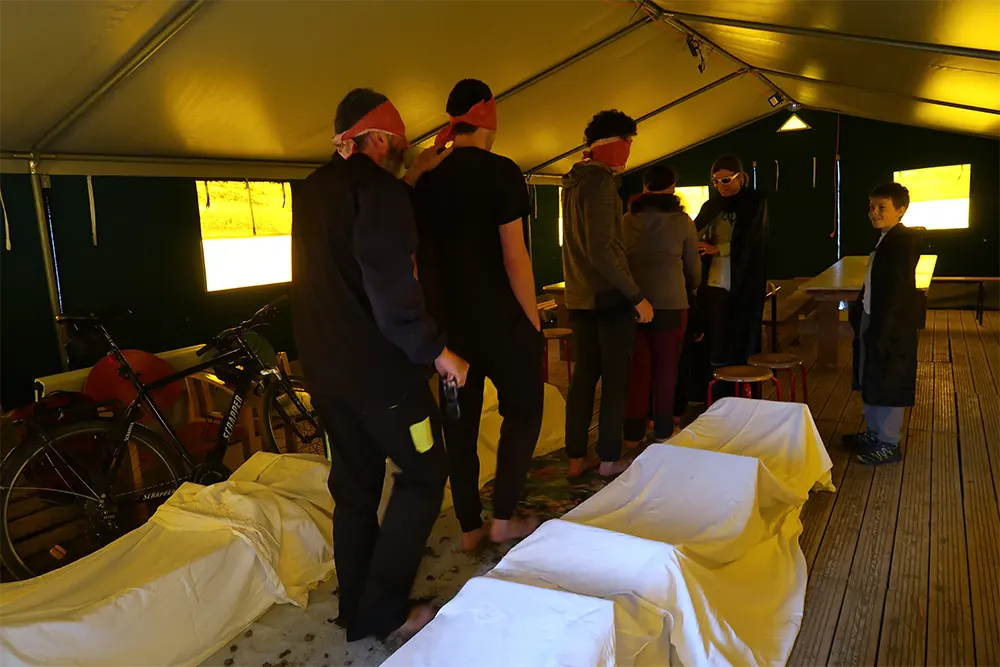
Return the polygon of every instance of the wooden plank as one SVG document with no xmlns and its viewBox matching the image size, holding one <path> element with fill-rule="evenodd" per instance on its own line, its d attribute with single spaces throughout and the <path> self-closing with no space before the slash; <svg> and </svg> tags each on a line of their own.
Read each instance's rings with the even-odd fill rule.
<svg viewBox="0 0 1000 667">
<path fill-rule="evenodd" d="M 852 434 L 857 431 L 858 424 L 826 422 L 816 422 L 825 443 L 833 465 L 831 472 L 832 481 L 837 490 L 833 493 L 825 492 L 814 492 L 802 509 L 801 518 L 804 530 L 800 536 L 800 545 L 805 556 L 808 571 L 811 572 L 817 554 L 825 532 L 828 527 L 831 513 L 844 478 L 850 454 L 842 443 L 843 436 Z"/>
<path fill-rule="evenodd" d="M 955 310 L 951 310 L 947 312 L 949 336 L 951 343 L 952 362 L 955 364 L 968 363 L 968 351 L 965 342 L 965 336 L 960 312 Z"/>
<path fill-rule="evenodd" d="M 934 360 L 934 340 L 933 325 L 935 317 L 935 311 L 926 310 L 925 328 L 919 330 L 918 335 L 918 361 L 924 361 L 929 362 Z"/>
<path fill-rule="evenodd" d="M 1000 395 L 994 394 L 984 394 L 978 396 L 987 450 L 995 493 L 999 504 L 1000 502 Z"/>
<path fill-rule="evenodd" d="M 877 659 L 882 615 L 890 571 L 890 566 L 903 471 L 903 464 L 877 466 L 873 472 L 871 488 L 860 531 L 829 659 L 830 665 L 873 665 Z M 905 457 L 905 441 L 900 444 Z"/>
<path fill-rule="evenodd" d="M 839 377 L 819 418 L 823 420 L 839 421 L 850 399 L 852 391 L 852 372 L 846 367 L 844 367 Z"/>
<path fill-rule="evenodd" d="M 934 403 L 933 399 L 934 391 L 934 364 L 930 362 L 918 362 L 917 371 L 917 381 L 915 403 L 911 410 L 909 429 L 914 430 L 923 430 L 928 431 L 932 430 Z"/>
<path fill-rule="evenodd" d="M 978 401 L 973 396 L 959 404 L 962 490 L 965 516 L 972 612 L 977 664 L 990 665 L 1000 664 L 1000 516 Z"/>
<path fill-rule="evenodd" d="M 948 317 L 946 311 L 936 311 L 934 316 L 933 333 L 933 361 L 938 362 L 947 362 L 951 361 L 951 356 L 948 333 Z"/>
<path fill-rule="evenodd" d="M 927 665 L 971 665 L 975 663 L 972 620 L 971 615 L 967 553 L 965 540 L 957 436 L 953 434 L 934 433 L 932 437 L 932 508 L 930 532 L 930 563 Z"/>
<path fill-rule="evenodd" d="M 964 337 L 968 351 L 970 365 L 973 376 L 976 393 L 982 394 L 989 393 L 996 393 L 998 387 L 990 370 L 984 345 L 979 333 L 979 328 L 972 312 L 968 311 L 961 311 L 961 317 Z"/>
<path fill-rule="evenodd" d="M 872 482 L 873 468 L 849 460 L 844 478 L 836 498 L 828 526 L 817 554 L 806 592 L 804 615 L 798 638 L 788 661 L 789 665 L 810 665 L 825 664 L 828 659 L 848 582 L 849 575 Z"/>
<path fill-rule="evenodd" d="M 850 361 L 851 355 L 850 349 L 851 343 L 850 338 L 844 337 L 841 342 L 842 349 L 839 358 L 843 363 L 840 368 L 831 370 L 823 367 L 817 362 L 812 373 L 809 377 L 810 387 L 809 406 L 815 419 L 821 415 L 841 375 L 846 372 L 850 377 L 851 369 Z"/>
<path fill-rule="evenodd" d="M 905 437 L 905 456 L 897 522 L 892 553 L 890 575 L 882 621 L 877 664 L 893 667 L 907 667 L 926 664 L 930 524 L 932 508 L 931 503 L 931 433 L 916 431 Z"/>
<path fill-rule="evenodd" d="M 955 416 L 955 390 L 951 363 L 934 363 L 934 370 L 933 431 L 957 433 L 957 426 Z"/>
<path fill-rule="evenodd" d="M 985 351 L 987 360 L 995 385 L 1000 389 L 1000 340 L 996 332 L 981 326 L 979 332 Z"/>
</svg>

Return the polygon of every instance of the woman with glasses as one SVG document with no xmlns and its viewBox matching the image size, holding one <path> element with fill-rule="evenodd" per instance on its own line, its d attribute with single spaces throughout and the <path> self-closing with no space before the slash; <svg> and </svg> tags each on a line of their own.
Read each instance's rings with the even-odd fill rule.
<svg viewBox="0 0 1000 667">
<path fill-rule="evenodd" d="M 711 170 L 712 184 L 719 196 L 713 197 L 704 204 L 695 221 L 701 240 L 699 248 L 704 263 L 703 280 L 698 296 L 704 319 L 711 367 L 746 364 L 748 357 L 761 351 L 761 330 L 766 288 L 766 257 L 767 211 L 766 199 L 753 190 L 739 156 L 723 155 L 714 162 Z"/>
</svg>

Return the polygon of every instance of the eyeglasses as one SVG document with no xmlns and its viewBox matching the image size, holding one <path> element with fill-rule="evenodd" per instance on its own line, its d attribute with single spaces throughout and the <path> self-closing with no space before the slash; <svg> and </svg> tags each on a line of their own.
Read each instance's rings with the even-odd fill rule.
<svg viewBox="0 0 1000 667">
<path fill-rule="evenodd" d="M 719 178 L 713 178 L 711 182 L 715 185 L 727 185 L 734 181 L 738 179 L 738 175 L 734 176 Z"/>
</svg>

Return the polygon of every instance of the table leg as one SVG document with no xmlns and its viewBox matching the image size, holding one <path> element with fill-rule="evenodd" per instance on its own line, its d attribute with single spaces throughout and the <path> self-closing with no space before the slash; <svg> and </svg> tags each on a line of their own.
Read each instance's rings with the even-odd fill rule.
<svg viewBox="0 0 1000 667">
<path fill-rule="evenodd" d="M 571 328 L 570 323 L 569 313 L 566 306 L 564 293 L 555 293 L 554 298 L 556 302 L 556 312 L 557 326 L 560 328 Z M 564 346 L 557 345 L 560 361 L 567 361 Z"/>
<path fill-rule="evenodd" d="M 816 300 L 816 313 L 818 329 L 818 362 L 820 366 L 828 368 L 836 368 L 838 361 L 839 325 L 839 301 L 831 300 Z"/>
</svg>

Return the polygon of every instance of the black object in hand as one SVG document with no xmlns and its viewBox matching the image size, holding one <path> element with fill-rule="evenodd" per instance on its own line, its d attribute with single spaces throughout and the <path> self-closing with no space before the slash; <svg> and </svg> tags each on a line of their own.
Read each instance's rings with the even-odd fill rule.
<svg viewBox="0 0 1000 667">
<path fill-rule="evenodd" d="M 459 389 L 457 383 L 453 380 L 444 380 L 443 386 L 446 408 L 446 414 L 449 419 L 456 420 L 460 419 L 461 413 L 458 397 Z"/>
</svg>

